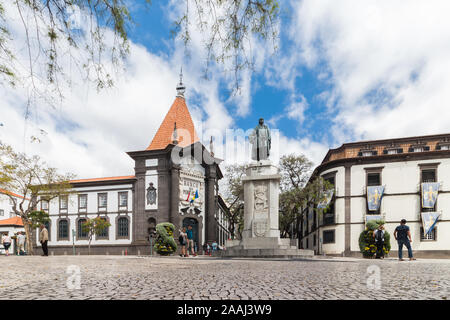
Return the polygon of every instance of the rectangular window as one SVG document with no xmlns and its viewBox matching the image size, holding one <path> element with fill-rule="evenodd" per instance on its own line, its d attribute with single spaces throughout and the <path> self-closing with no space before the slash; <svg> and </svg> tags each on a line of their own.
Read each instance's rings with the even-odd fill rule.
<svg viewBox="0 0 450 320">
<path fill-rule="evenodd" d="M 86 211 L 87 209 L 87 194 L 81 194 L 83 195 L 79 195 L 79 209 L 82 210 Z"/>
<path fill-rule="evenodd" d="M 0 209 L 0 216 L 4 216 L 4 210 L 2 209 Z"/>
<path fill-rule="evenodd" d="M 107 204 L 107 193 L 99 193 L 98 196 L 98 206 L 99 210 L 102 209 L 102 210 L 106 210 Z"/>
<path fill-rule="evenodd" d="M 41 203 L 41 210 L 46 211 L 48 211 L 49 207 L 49 202 L 46 200 L 42 200 Z"/>
<path fill-rule="evenodd" d="M 425 168 L 421 170 L 421 182 L 424 183 L 432 182 L 436 182 L 436 169 L 434 168 Z M 432 212 L 436 210 L 436 204 L 434 208 L 422 208 L 421 211 L 424 212 Z"/>
<path fill-rule="evenodd" d="M 432 241 L 436 240 L 436 227 L 434 227 L 432 231 L 426 235 L 424 235 L 424 231 L 423 227 L 420 228 L 421 238 L 420 236 L 421 241 Z"/>
<path fill-rule="evenodd" d="M 423 169 L 421 172 L 422 181 L 421 181 L 422 183 L 431 182 L 436 182 L 436 169 Z"/>
<path fill-rule="evenodd" d="M 125 210 L 128 206 L 128 192 L 119 192 L 119 209 L 124 208 Z"/>
<path fill-rule="evenodd" d="M 381 175 L 378 171 L 377 173 L 368 173 L 367 176 L 367 186 L 380 186 L 381 184 Z"/>
<path fill-rule="evenodd" d="M 60 196 L 59 201 L 60 199 L 60 210 L 67 210 L 68 208 L 68 196 Z"/>
<path fill-rule="evenodd" d="M 450 150 L 450 145 L 442 145 L 440 148 L 440 150 Z"/>
<path fill-rule="evenodd" d="M 335 230 L 326 230 L 328 231 L 323 231 L 323 243 L 326 244 L 331 243 L 335 243 Z"/>
<path fill-rule="evenodd" d="M 335 203 L 332 199 L 328 207 L 323 213 L 323 225 L 335 224 Z M 332 185 L 334 186 L 335 184 L 335 177 L 333 176 L 331 177 L 325 178 L 324 180 L 328 182 Z"/>
</svg>

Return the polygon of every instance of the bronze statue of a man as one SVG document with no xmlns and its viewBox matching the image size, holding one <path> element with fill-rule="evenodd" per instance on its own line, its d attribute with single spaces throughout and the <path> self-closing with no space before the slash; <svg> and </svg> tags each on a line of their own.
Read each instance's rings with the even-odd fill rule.
<svg viewBox="0 0 450 320">
<path fill-rule="evenodd" d="M 249 138 L 250 142 L 252 145 L 252 159 L 257 161 L 269 159 L 268 158 L 270 154 L 271 144 L 271 137 L 269 128 L 264 123 L 264 119 L 260 118 L 259 123 L 255 128 L 251 134 Z"/>
</svg>

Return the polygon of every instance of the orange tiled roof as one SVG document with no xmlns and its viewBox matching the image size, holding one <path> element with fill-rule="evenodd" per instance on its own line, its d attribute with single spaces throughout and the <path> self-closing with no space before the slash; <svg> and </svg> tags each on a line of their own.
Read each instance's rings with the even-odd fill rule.
<svg viewBox="0 0 450 320">
<path fill-rule="evenodd" d="M 24 197 L 20 195 L 14 193 L 1 188 L 0 189 L 0 193 L 7 194 L 8 194 L 15 197 L 21 198 L 23 199 Z"/>
<path fill-rule="evenodd" d="M 5 220 L 0 220 L 0 225 L 8 225 L 23 226 L 23 223 L 21 218 L 19 217 L 13 217 L 15 218 L 3 219 Z"/>
<path fill-rule="evenodd" d="M 173 136 L 174 126 L 176 122 L 178 138 L 178 146 L 185 147 L 199 141 L 193 122 L 184 98 L 180 97 L 176 97 L 176 98 L 150 144 L 146 150 L 159 150 L 164 149 L 173 142 Z M 190 136 L 185 136 L 187 132 Z"/>
<path fill-rule="evenodd" d="M 89 182 L 104 181 L 108 181 L 121 180 L 132 179 L 136 177 L 134 176 L 121 176 L 117 177 L 110 177 L 98 178 L 86 179 L 70 180 L 69 183 L 76 183 Z"/>
</svg>

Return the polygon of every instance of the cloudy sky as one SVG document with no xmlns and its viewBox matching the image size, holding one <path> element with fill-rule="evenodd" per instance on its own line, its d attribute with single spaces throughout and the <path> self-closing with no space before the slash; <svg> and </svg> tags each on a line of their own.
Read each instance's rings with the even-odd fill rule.
<svg viewBox="0 0 450 320">
<path fill-rule="evenodd" d="M 234 80 L 219 66 L 211 67 L 211 80 L 202 79 L 205 56 L 200 35 L 194 34 L 188 56 L 182 43 L 171 38 L 170 31 L 182 1 L 154 1 L 149 10 L 143 10 L 142 0 L 131 2 L 132 14 L 137 24 L 130 32 L 131 52 L 126 64 L 126 72 L 118 77 L 115 88 L 97 93 L 93 86 L 81 84 L 71 87 L 62 105 L 54 109 L 44 104 L 31 108 L 31 116 L 25 119 L 26 89 L 0 86 L 0 138 L 18 150 L 40 155 L 53 166 L 76 174 L 80 178 L 133 174 L 133 162 L 124 152 L 146 149 L 175 97 L 179 71 L 183 65 L 184 82 L 187 87 L 186 99 L 200 135 L 206 143 L 211 134 L 224 133 L 228 129 L 249 129 L 256 125 L 259 117 L 263 117 L 272 129 L 279 129 L 279 154 L 303 153 L 317 165 L 321 162 L 329 148 L 336 148 L 345 142 L 444 133 L 449 133 L 450 99 L 450 34 L 450 1 L 350 0 L 328 0 L 281 1 L 281 17 L 279 47 L 276 52 L 258 42 L 254 43 L 256 67 L 254 73 L 243 73 L 241 95 L 229 95 Z M 8 23 L 18 42 L 17 48 L 25 48 L 17 17 Z M 40 137 L 41 143 L 31 143 L 30 136 Z"/>
</svg>

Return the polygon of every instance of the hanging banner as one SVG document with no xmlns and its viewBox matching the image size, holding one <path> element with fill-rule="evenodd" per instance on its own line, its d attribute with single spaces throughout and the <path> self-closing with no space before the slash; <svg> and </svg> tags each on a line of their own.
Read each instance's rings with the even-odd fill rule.
<svg viewBox="0 0 450 320">
<path fill-rule="evenodd" d="M 424 235 L 429 234 L 433 229 L 440 215 L 440 213 L 434 212 L 423 212 L 421 213 L 423 226 L 424 234 Z"/>
<path fill-rule="evenodd" d="M 440 183 L 422 183 L 422 208 L 434 208 L 438 195 L 438 194 Z"/>
<path fill-rule="evenodd" d="M 332 190 L 327 190 L 324 195 L 325 197 L 325 199 L 319 202 L 317 208 L 322 209 L 326 208 L 328 206 L 332 199 L 334 194 L 334 189 L 330 189 Z"/>
<path fill-rule="evenodd" d="M 380 207 L 381 203 L 381 201 L 384 191 L 384 186 L 370 186 L 368 187 L 367 188 L 367 194 L 368 210 L 371 211 L 378 211 Z"/>
</svg>

